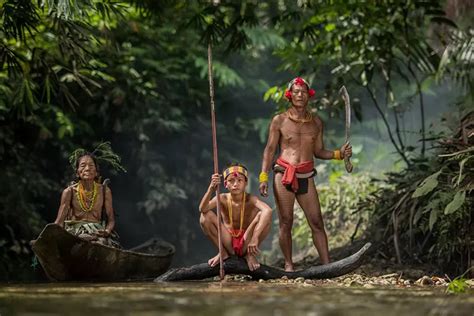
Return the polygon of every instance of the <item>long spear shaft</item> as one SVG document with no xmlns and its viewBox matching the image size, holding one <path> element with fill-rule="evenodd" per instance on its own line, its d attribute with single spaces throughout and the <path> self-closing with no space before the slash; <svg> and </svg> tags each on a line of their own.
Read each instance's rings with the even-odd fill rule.
<svg viewBox="0 0 474 316">
<path fill-rule="evenodd" d="M 212 135 L 213 143 L 213 152 L 214 170 L 214 174 L 219 173 L 218 160 L 218 150 L 217 145 L 216 124 L 215 109 L 214 96 L 214 88 L 212 70 L 212 50 L 211 43 L 209 40 L 208 49 L 208 73 L 210 94 L 211 114 Z M 217 218 L 218 226 L 217 224 L 218 238 L 219 260 L 220 266 L 219 273 L 221 281 L 224 279 L 223 256 L 222 251 L 221 224 L 221 205 L 219 197 L 220 195 L 220 185 L 218 185 L 216 190 L 217 210 Z"/>
</svg>

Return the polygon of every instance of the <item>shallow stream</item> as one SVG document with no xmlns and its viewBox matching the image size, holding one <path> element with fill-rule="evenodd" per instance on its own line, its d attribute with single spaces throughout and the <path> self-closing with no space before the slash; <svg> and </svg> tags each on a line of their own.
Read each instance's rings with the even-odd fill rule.
<svg viewBox="0 0 474 316">
<path fill-rule="evenodd" d="M 272 315 L 380 315 L 384 316 L 397 315 L 474 315 L 474 293 L 455 295 L 446 295 L 443 288 L 365 288 L 317 286 L 306 284 L 291 284 L 244 282 L 203 282 L 149 283 L 120 283 L 98 284 L 64 283 L 32 284 L 8 284 L 0 285 L 0 316 L 15 315 L 149 315 Z"/>
</svg>

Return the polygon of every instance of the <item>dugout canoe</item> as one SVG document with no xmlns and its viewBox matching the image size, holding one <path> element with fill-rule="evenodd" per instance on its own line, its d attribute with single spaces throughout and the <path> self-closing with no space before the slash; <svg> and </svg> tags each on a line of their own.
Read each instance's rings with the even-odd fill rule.
<svg viewBox="0 0 474 316">
<path fill-rule="evenodd" d="M 56 281 L 100 281 L 104 282 L 119 281 L 132 281 L 151 280 L 167 271 L 171 263 L 175 250 L 174 246 L 164 241 L 149 242 L 139 249 L 135 247 L 133 251 L 114 248 L 85 240 L 69 233 L 59 225 L 53 224 L 47 224 L 37 239 L 31 242 L 32 248 L 49 279 Z M 153 249 L 153 253 L 137 252 L 141 249 Z"/>
</svg>

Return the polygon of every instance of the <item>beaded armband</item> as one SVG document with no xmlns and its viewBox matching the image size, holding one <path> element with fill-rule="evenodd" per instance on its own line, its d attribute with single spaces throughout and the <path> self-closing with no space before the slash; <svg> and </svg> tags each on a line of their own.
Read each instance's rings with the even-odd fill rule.
<svg viewBox="0 0 474 316">
<path fill-rule="evenodd" d="M 259 174 L 259 181 L 260 183 L 267 182 L 268 182 L 268 173 L 263 171 Z"/>
</svg>

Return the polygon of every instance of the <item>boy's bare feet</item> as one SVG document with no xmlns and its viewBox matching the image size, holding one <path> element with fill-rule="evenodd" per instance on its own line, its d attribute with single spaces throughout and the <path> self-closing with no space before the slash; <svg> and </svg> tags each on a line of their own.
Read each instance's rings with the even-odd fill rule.
<svg viewBox="0 0 474 316">
<path fill-rule="evenodd" d="M 260 267 L 260 263 L 259 263 L 254 255 L 249 255 L 248 253 L 245 257 L 246 260 L 249 268 L 251 272 L 252 271 L 256 270 Z"/>
</svg>

